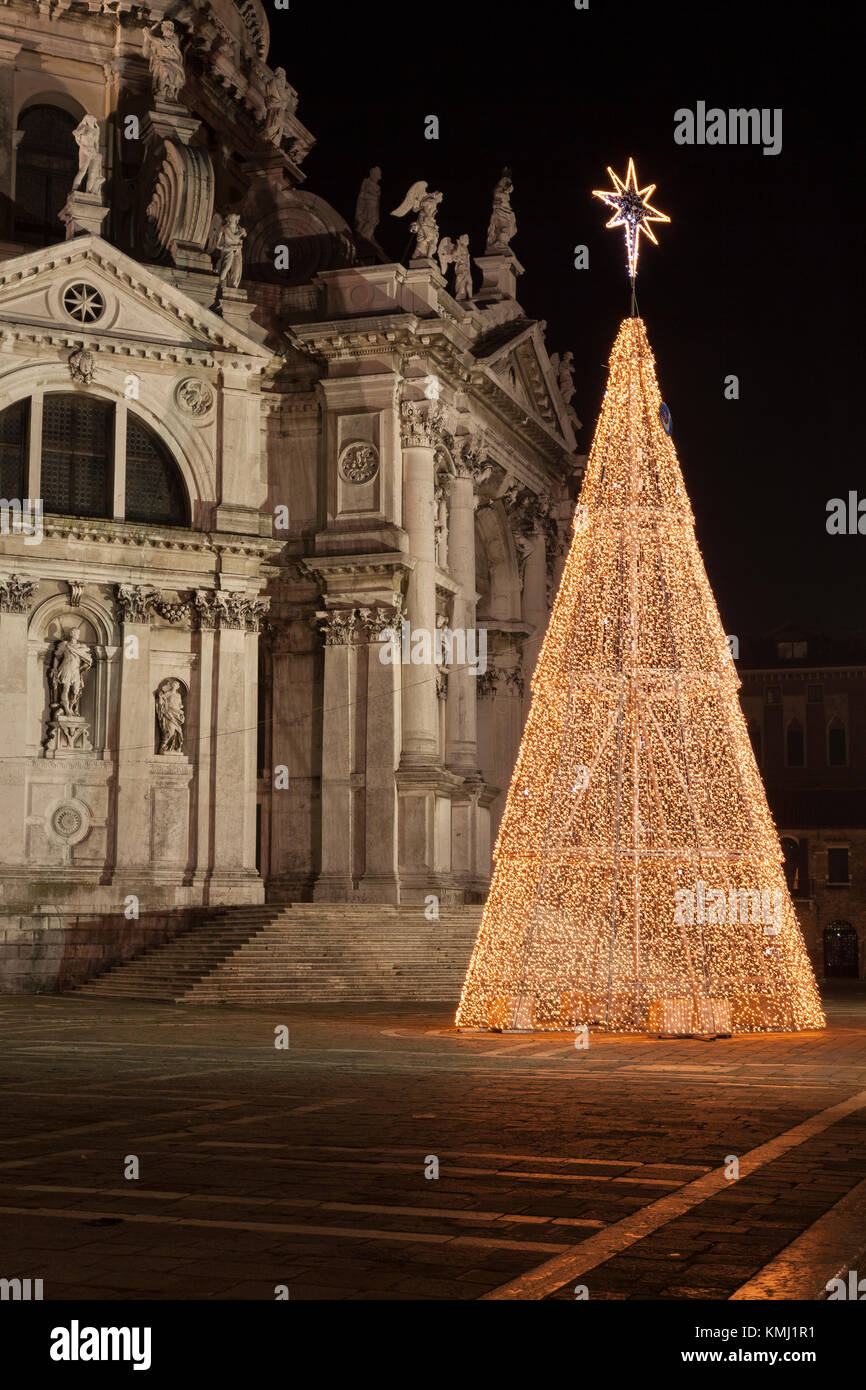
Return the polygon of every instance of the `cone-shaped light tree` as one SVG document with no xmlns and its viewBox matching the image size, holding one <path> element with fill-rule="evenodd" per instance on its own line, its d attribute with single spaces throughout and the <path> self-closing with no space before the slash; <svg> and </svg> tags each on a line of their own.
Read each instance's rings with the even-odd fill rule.
<svg viewBox="0 0 866 1390">
<path fill-rule="evenodd" d="M 584 1025 L 614 1031 L 696 1034 L 814 1029 L 825 1025 L 816 984 L 784 876 L 781 851 L 738 699 L 739 682 L 695 537 L 694 521 L 658 387 L 644 323 L 633 315 L 622 322 L 612 353 L 607 387 L 574 520 L 574 537 L 532 683 L 532 701 L 495 848 L 495 872 L 456 1018 L 460 1028 L 573 1030 Z M 625 227 L 632 285 L 643 218 L 652 189 L 637 190 L 631 162 L 628 180 L 615 180 Z"/>
</svg>

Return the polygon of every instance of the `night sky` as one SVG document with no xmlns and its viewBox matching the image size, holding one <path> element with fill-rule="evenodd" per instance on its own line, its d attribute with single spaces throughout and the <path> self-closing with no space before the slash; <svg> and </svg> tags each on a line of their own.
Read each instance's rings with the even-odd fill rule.
<svg viewBox="0 0 866 1390">
<path fill-rule="evenodd" d="M 377 238 L 396 261 L 408 255 L 409 221 L 388 216 L 419 177 L 445 194 L 438 219 L 443 236 L 469 232 L 472 254 L 482 254 L 493 186 L 505 164 L 512 168 L 518 232 L 511 246 L 526 270 L 517 290 L 526 314 L 548 321 L 548 351 L 574 350 L 581 452 L 589 449 L 616 329 L 630 303 L 622 232 L 605 230 L 606 210 L 590 189 L 608 186 L 607 164 L 623 175 L 632 155 L 641 185 L 657 183 L 652 202 L 673 220 L 657 228 L 658 249 L 642 238 L 638 293 L 696 520 L 698 537 L 726 632 L 754 636 L 788 624 L 832 635 L 862 630 L 866 536 L 828 536 L 826 502 L 853 489 L 866 498 L 863 440 L 855 430 L 855 371 L 861 372 L 862 122 L 854 7 L 671 3 L 641 6 L 590 0 L 589 11 L 576 11 L 572 0 L 539 0 L 531 5 L 328 4 L 291 0 L 289 12 L 270 10 L 272 66 L 283 65 L 300 96 L 298 114 L 319 141 L 305 163 L 306 188 L 328 199 L 351 224 L 359 182 L 373 163 L 383 168 L 382 220 Z M 674 111 L 702 100 L 709 107 L 782 108 L 782 151 L 773 157 L 754 145 L 681 146 L 674 143 Z M 424 117 L 432 112 L 441 120 L 439 141 L 424 139 Z M 724 400 L 724 377 L 739 376 L 740 401 Z M 573 269 L 573 247 L 589 246 L 589 270 Z"/>
</svg>

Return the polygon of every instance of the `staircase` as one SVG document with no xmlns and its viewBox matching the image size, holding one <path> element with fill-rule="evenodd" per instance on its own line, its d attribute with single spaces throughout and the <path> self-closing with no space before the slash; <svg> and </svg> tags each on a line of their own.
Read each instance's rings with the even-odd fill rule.
<svg viewBox="0 0 866 1390">
<path fill-rule="evenodd" d="M 136 998 L 192 1004 L 227 1004 L 254 1007 L 290 1001 L 318 1003 L 419 1001 L 456 1003 L 481 918 L 482 907 L 440 908 L 439 920 L 427 921 L 423 908 L 302 903 L 286 906 L 229 908 L 172 941 L 153 948 L 78 987 L 75 993 L 104 998 Z"/>
</svg>

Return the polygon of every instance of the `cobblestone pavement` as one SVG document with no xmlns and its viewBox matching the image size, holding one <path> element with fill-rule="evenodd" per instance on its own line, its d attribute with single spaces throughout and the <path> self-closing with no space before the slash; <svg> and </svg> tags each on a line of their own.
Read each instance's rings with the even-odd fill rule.
<svg viewBox="0 0 866 1390">
<path fill-rule="evenodd" d="M 712 1042 L 594 1035 L 584 1051 L 568 1035 L 457 1034 L 442 1006 L 298 1008 L 257 1012 L 46 996 L 0 1000 L 0 1278 L 43 1278 L 45 1298 L 272 1299 L 281 1284 L 293 1299 L 379 1299 L 570 1298 L 581 1285 L 593 1299 L 750 1297 L 749 1281 L 779 1271 L 773 1296 L 820 1297 L 827 1280 L 866 1248 L 866 1217 L 856 1189 L 866 1176 L 866 991 L 838 986 L 827 998 L 830 1027 L 822 1034 L 742 1037 Z M 274 1047 L 278 1026 L 290 1029 L 289 1048 Z M 741 1163 L 738 1181 L 724 1175 L 732 1155 Z"/>
</svg>

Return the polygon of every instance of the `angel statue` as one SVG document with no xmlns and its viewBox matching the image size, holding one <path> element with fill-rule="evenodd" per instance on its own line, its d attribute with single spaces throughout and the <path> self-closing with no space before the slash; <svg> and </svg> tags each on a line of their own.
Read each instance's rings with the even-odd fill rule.
<svg viewBox="0 0 866 1390">
<path fill-rule="evenodd" d="M 181 752 L 183 747 L 183 729 L 185 718 L 180 684 L 178 680 L 171 678 L 164 681 L 156 693 L 157 715 L 160 732 L 159 755 Z"/>
<path fill-rule="evenodd" d="M 455 258 L 455 244 L 450 237 L 443 237 L 439 243 L 436 255 L 439 262 L 441 274 L 445 277 L 447 273 L 448 266 L 454 262 Z"/>
<path fill-rule="evenodd" d="M 455 244 L 450 237 L 444 237 L 439 244 L 437 255 L 443 277 L 446 273 L 448 266 L 453 263 L 455 284 L 454 297 L 458 300 L 468 300 L 472 294 L 472 285 L 468 234 L 462 234 Z"/>
<path fill-rule="evenodd" d="M 179 93 L 185 81 L 184 63 L 178 35 L 172 20 L 164 20 L 152 29 L 145 29 L 143 39 L 144 53 L 148 60 L 152 79 L 154 97 L 158 102 L 177 103 Z"/>
<path fill-rule="evenodd" d="M 392 211 L 392 216 L 401 217 L 411 210 L 417 214 L 415 219 L 410 225 L 410 231 L 416 234 L 416 242 L 412 259 L 431 259 L 435 257 L 439 240 L 439 230 L 437 222 L 438 207 L 443 197 L 442 192 L 429 192 L 426 181 L 416 181 L 410 188 L 402 203 Z"/>
<path fill-rule="evenodd" d="M 494 189 L 491 216 L 488 228 L 486 252 L 506 250 L 517 230 L 516 218 L 511 206 L 510 198 L 514 187 L 511 177 L 511 170 L 506 167 Z"/>
</svg>

